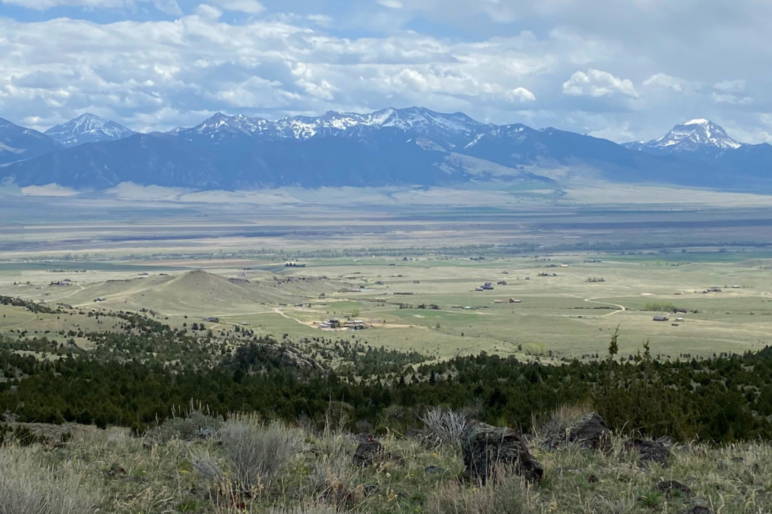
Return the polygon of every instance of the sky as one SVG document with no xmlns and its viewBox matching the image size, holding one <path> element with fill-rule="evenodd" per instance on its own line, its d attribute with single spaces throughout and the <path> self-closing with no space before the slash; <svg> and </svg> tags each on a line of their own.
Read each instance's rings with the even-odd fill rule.
<svg viewBox="0 0 772 514">
<path fill-rule="evenodd" d="M 622 142 L 659 137 L 680 121 L 705 117 L 725 127 L 731 137 L 749 143 L 772 142 L 772 47 L 769 43 L 772 2 L 761 0 L 391 0 L 0 0 L 0 117 L 40 131 L 87 112 L 114 120 L 136 131 L 165 131 L 180 126 L 194 126 L 215 112 L 276 118 L 295 115 L 320 115 L 329 110 L 367 112 L 389 107 L 423 106 L 440 112 L 463 112 L 482 122 L 523 123 L 537 128 L 554 127 Z"/>
</svg>

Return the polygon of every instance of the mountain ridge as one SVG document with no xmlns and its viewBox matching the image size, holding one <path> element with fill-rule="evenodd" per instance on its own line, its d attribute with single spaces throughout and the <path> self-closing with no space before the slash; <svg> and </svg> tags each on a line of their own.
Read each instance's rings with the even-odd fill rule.
<svg viewBox="0 0 772 514">
<path fill-rule="evenodd" d="M 415 185 L 424 186 L 456 184 L 473 181 L 542 181 L 547 187 L 561 187 L 550 175 L 554 168 L 567 168 L 569 176 L 592 177 L 614 182 L 648 182 L 737 190 L 766 188 L 772 192 L 772 147 L 768 145 L 745 145 L 731 139 L 721 127 L 701 118 L 682 123 L 659 139 L 622 145 L 603 139 L 553 128 L 535 129 L 519 123 L 505 125 L 485 124 L 462 113 L 439 113 L 419 106 L 402 109 L 387 108 L 364 114 L 330 111 L 318 117 L 298 116 L 272 120 L 217 113 L 193 127 L 175 129 L 166 133 L 138 134 L 56 149 L 0 168 L 0 179 L 11 180 L 22 186 L 54 183 L 78 189 L 104 189 L 122 182 L 202 189 L 248 189 L 290 186 L 309 187 Z"/>
<path fill-rule="evenodd" d="M 718 153 L 728 150 L 736 150 L 746 145 L 731 138 L 722 127 L 709 120 L 697 118 L 677 125 L 662 137 L 650 140 L 623 144 L 626 148 L 661 155 L 679 153 L 699 152 Z"/>
<path fill-rule="evenodd" d="M 63 124 L 57 125 L 46 130 L 45 134 L 53 139 L 62 146 L 66 148 L 82 144 L 117 140 L 132 136 L 135 132 L 113 121 L 105 119 L 89 113 L 85 113 Z"/>
</svg>

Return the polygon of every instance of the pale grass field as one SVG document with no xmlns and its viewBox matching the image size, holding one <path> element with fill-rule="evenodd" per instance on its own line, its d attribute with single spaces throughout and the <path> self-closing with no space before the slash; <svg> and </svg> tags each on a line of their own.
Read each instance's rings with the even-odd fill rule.
<svg viewBox="0 0 772 514">
<path fill-rule="evenodd" d="M 210 273 L 203 280 L 187 278 L 186 271 L 155 272 L 148 268 L 148 276 L 139 276 L 135 270 L 123 272 L 49 273 L 40 270 L 0 276 L 0 294 L 55 304 L 61 301 L 81 309 L 155 310 L 173 326 L 217 315 L 222 323 L 212 329 L 228 331 L 235 324 L 245 323 L 259 335 L 353 339 L 389 349 L 414 350 L 439 359 L 484 352 L 555 360 L 603 353 L 610 332 L 620 327 L 623 355 L 635 354 L 648 339 L 655 355 L 677 357 L 684 354 L 706 356 L 716 353 L 755 351 L 772 342 L 772 277 L 767 270 L 772 260 L 761 259 L 714 261 L 672 256 L 634 258 L 581 254 L 558 254 L 545 261 L 526 256 L 476 261 L 428 254 L 405 262 L 399 257 L 308 259 L 306 268 L 284 268 L 283 262 L 217 260 L 201 262 Z M 18 329 L 69 330 L 72 322 L 0 307 L 0 335 Z M 700 312 L 687 314 L 678 325 L 652 322 L 655 313 L 644 310 L 648 302 L 665 302 Z M 315 326 L 331 317 L 362 319 L 375 327 L 359 333 L 321 331 Z M 496 283 L 504 279 L 507 285 L 479 293 L 475 288 L 485 282 Z M 50 280 L 70 278 L 76 283 L 69 287 L 49 286 Z M 84 328 L 110 330 L 83 319 L 77 323 Z M 722 293 L 702 293 L 711 285 L 723 288 Z M 174 266 L 190 265 L 194 261 L 171 261 Z M 602 277 L 606 282 L 588 283 L 589 277 Z M 416 308 L 438 304 L 439 310 Z M 601 259 L 601 263 L 584 263 L 588 259 Z M 106 297 L 106 302 L 94 303 L 96 297 Z M 521 300 L 520 304 L 508 304 L 510 298 Z M 24 280 L 24 286 L 14 286 L 12 282 Z M 276 282 L 291 277 L 292 283 Z M 539 273 L 557 274 L 540 278 Z M 402 297 L 397 292 L 413 293 Z"/>
</svg>

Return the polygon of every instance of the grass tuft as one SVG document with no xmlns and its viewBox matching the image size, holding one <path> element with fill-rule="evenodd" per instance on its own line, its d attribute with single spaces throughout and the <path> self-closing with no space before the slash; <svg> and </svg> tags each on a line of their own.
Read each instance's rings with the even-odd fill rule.
<svg viewBox="0 0 772 514">
<path fill-rule="evenodd" d="M 54 468 L 47 465 L 37 449 L 6 446 L 0 452 L 0 514 L 87 514 L 95 511 L 100 502 L 100 490 L 82 481 L 79 475 L 69 467 Z"/>
</svg>

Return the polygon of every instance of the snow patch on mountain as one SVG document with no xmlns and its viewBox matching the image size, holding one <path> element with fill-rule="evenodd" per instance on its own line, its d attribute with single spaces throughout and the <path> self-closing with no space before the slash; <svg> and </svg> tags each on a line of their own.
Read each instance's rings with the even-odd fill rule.
<svg viewBox="0 0 772 514">
<path fill-rule="evenodd" d="M 729 137 L 723 128 L 709 120 L 700 118 L 687 121 L 674 127 L 670 132 L 657 139 L 625 144 L 626 147 L 652 153 L 683 153 L 704 151 L 717 152 L 738 149 L 744 145 Z"/>
<path fill-rule="evenodd" d="M 88 143 L 119 140 L 130 136 L 136 133 L 117 123 L 110 121 L 89 113 L 86 113 L 64 124 L 55 126 L 47 130 L 45 134 L 53 139 L 64 147 L 70 147 Z"/>
<path fill-rule="evenodd" d="M 448 114 L 437 113 L 427 109 L 414 107 L 405 109 L 397 109 L 389 108 L 367 114 L 345 113 L 331 111 L 319 117 L 309 117 L 305 116 L 287 117 L 272 121 L 261 118 L 249 118 L 242 115 L 232 116 L 218 113 L 192 129 L 176 130 L 169 133 L 177 135 L 201 135 L 215 139 L 235 132 L 278 139 L 294 139 L 303 140 L 321 136 L 341 136 L 350 134 L 354 131 L 375 128 L 392 128 L 400 131 L 426 134 L 436 131 L 461 137 L 472 136 L 488 126 L 471 119 L 462 113 Z"/>
</svg>

